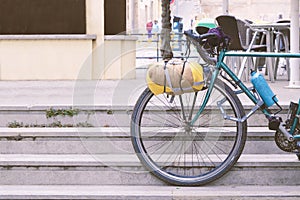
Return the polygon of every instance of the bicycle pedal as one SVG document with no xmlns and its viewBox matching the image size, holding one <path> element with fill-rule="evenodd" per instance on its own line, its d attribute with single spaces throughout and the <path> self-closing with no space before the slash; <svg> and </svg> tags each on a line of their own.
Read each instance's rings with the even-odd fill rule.
<svg viewBox="0 0 300 200">
<path fill-rule="evenodd" d="M 269 122 L 268 126 L 270 130 L 278 130 L 279 126 L 282 121 L 281 117 L 277 117 L 273 116 L 267 120 L 269 120 Z"/>
</svg>

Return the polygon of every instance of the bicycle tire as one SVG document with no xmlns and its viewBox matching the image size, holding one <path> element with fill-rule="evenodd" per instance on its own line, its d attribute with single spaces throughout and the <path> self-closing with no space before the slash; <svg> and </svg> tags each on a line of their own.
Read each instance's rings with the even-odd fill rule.
<svg viewBox="0 0 300 200">
<path fill-rule="evenodd" d="M 173 102 L 170 103 L 172 96 L 165 94 L 155 96 L 147 87 L 142 94 L 141 94 L 134 108 L 131 123 L 131 134 L 132 144 L 137 155 L 142 164 L 149 171 L 157 177 L 170 184 L 175 185 L 194 186 L 207 184 L 221 177 L 233 167 L 242 153 L 245 144 L 247 133 L 247 122 L 236 122 L 229 120 L 225 120 L 220 108 L 215 104 L 223 102 L 222 109 L 226 114 L 236 118 L 241 118 L 245 115 L 243 107 L 240 101 L 230 87 L 218 79 L 215 83 L 210 99 L 205 109 L 192 127 L 188 128 L 187 123 L 191 117 L 185 113 L 194 114 L 201 104 L 206 91 L 200 91 L 196 93 L 189 93 L 181 95 L 181 101 L 187 105 L 181 106 L 179 103 L 180 96 L 174 96 Z M 188 96 L 194 96 L 192 102 L 197 98 L 194 110 L 187 104 L 191 102 Z M 183 120 L 184 116 L 184 113 L 188 119 Z"/>
</svg>

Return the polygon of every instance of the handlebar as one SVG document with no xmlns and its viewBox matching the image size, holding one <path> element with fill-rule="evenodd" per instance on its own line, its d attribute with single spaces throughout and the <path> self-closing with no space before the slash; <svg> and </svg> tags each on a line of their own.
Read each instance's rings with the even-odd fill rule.
<svg viewBox="0 0 300 200">
<path fill-rule="evenodd" d="M 184 31 L 184 35 L 185 35 L 189 38 L 194 40 L 195 41 L 200 43 L 201 44 L 207 39 L 211 39 L 215 38 L 216 39 L 218 38 L 218 34 L 214 33 L 207 33 L 200 35 L 195 35 L 191 32 L 193 31 Z"/>
</svg>

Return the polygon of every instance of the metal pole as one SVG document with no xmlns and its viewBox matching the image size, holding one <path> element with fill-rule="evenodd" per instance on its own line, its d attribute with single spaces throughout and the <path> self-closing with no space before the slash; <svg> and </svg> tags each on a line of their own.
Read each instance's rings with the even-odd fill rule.
<svg viewBox="0 0 300 200">
<path fill-rule="evenodd" d="M 291 48 L 291 53 L 299 53 L 299 0 L 292 0 L 290 1 L 291 11 L 291 27 L 290 32 L 291 36 L 291 40 L 290 44 Z M 299 59 L 295 58 L 291 58 L 290 61 L 290 75 L 289 88 L 300 88 L 300 74 L 299 63 Z"/>
<path fill-rule="evenodd" d="M 136 31 L 137 27 L 137 18 L 136 20 L 137 16 L 136 18 L 137 14 L 138 4 L 137 0 L 130 0 L 131 4 L 130 6 L 131 10 L 131 31 Z"/>
<path fill-rule="evenodd" d="M 179 0 L 177 0 L 175 1 L 176 5 L 176 16 L 179 16 Z"/>
<path fill-rule="evenodd" d="M 228 15 L 229 13 L 229 0 L 223 0 L 223 14 Z"/>
<path fill-rule="evenodd" d="M 156 43 L 157 53 L 157 62 L 159 62 L 159 47 L 160 35 L 161 34 L 157 33 L 157 39 Z"/>
</svg>

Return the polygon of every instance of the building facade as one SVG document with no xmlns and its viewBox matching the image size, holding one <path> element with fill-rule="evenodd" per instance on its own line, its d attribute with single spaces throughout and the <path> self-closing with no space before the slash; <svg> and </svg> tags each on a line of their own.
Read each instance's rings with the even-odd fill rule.
<svg viewBox="0 0 300 200">
<path fill-rule="evenodd" d="M 92 79 L 119 79 L 123 77 L 135 68 L 135 44 L 136 38 L 125 34 L 134 32 L 141 33 L 146 33 L 146 23 L 155 20 L 161 21 L 161 0 L 0 0 L 0 80 L 31 80 Z M 280 15 L 284 18 L 289 18 L 290 8 L 287 0 L 273 0 L 271 6 L 269 0 L 229 0 L 229 13 L 238 17 L 255 21 L 259 20 L 270 21 L 276 20 Z M 206 18 L 214 18 L 222 13 L 223 0 L 174 0 L 171 5 L 172 15 L 183 18 L 184 29 L 191 29 L 191 21 L 196 15 L 199 19 Z M 134 78 L 134 75 L 128 77 Z"/>
<path fill-rule="evenodd" d="M 228 13 L 242 19 L 248 19 L 254 21 L 276 21 L 281 15 L 283 19 L 284 18 L 290 18 L 290 0 L 228 0 L 229 7 Z M 191 22 L 197 16 L 198 20 L 205 18 L 211 18 L 213 19 L 219 15 L 223 14 L 223 10 L 224 0 L 175 0 L 171 5 L 171 11 L 173 16 L 177 16 L 183 18 L 184 29 L 190 28 Z M 135 14 L 136 21 L 130 16 L 128 19 L 129 23 L 136 23 L 136 26 L 128 26 L 129 29 L 133 27 L 141 32 L 145 32 L 145 23 L 150 20 L 158 19 L 160 22 L 161 16 L 160 9 L 161 0 L 130 0 L 129 8 L 137 10 Z"/>
<path fill-rule="evenodd" d="M 135 39 L 124 36 L 118 36 L 110 37 L 106 35 L 114 35 L 126 31 L 126 12 L 127 0 L 17 0 L 0 0 L 0 80 L 66 80 L 83 79 L 87 80 L 104 78 L 109 79 L 119 79 L 130 70 L 135 67 Z"/>
</svg>

